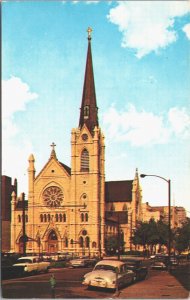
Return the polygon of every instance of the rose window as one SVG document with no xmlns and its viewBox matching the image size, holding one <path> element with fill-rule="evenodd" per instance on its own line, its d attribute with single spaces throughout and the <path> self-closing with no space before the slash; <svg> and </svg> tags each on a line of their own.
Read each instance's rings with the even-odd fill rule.
<svg viewBox="0 0 190 300">
<path fill-rule="evenodd" d="M 56 186 L 52 186 L 45 189 L 47 190 L 44 191 L 42 196 L 44 201 L 46 204 L 47 205 L 51 207 L 56 207 L 60 206 L 63 199 L 64 198 L 62 190 L 58 187 Z"/>
</svg>

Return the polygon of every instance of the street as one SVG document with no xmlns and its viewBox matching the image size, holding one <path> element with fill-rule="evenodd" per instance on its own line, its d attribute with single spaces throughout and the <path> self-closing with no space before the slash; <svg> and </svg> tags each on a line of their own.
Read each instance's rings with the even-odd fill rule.
<svg viewBox="0 0 190 300">
<path fill-rule="evenodd" d="M 91 270 L 91 268 L 84 268 L 72 269 L 68 268 L 62 269 L 51 269 L 48 274 L 42 274 L 9 280 L 4 280 L 2 283 L 2 298 L 17 298 L 21 299 L 32 298 L 51 298 L 51 294 L 49 282 L 50 275 L 53 273 L 55 276 L 57 284 L 56 287 L 56 298 L 84 298 L 88 299 L 93 298 L 101 299 L 106 298 L 122 298 L 145 299 L 149 298 L 154 299 L 177 299 L 188 298 L 190 287 L 190 265 L 178 266 L 178 269 L 172 270 L 170 275 L 167 271 L 150 270 L 148 277 L 143 281 L 137 282 L 122 289 L 121 289 L 117 295 L 112 291 L 107 291 L 103 289 L 96 290 L 94 289 L 89 290 L 81 284 L 84 273 L 85 274 Z"/>
</svg>

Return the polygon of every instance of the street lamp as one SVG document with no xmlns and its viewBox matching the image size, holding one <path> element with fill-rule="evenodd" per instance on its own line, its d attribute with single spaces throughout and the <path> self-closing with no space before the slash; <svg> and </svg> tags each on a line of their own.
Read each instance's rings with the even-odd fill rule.
<svg viewBox="0 0 190 300">
<path fill-rule="evenodd" d="M 157 177 L 167 182 L 168 184 L 168 256 L 169 264 L 170 264 L 171 248 L 171 183 L 170 179 L 167 179 L 163 177 L 158 175 L 154 175 L 140 174 L 140 177 L 143 178 L 149 176 L 153 177 Z"/>
</svg>

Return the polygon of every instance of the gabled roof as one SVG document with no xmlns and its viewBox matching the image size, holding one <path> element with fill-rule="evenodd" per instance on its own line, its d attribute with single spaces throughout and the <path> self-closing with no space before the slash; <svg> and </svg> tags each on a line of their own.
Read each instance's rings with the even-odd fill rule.
<svg viewBox="0 0 190 300">
<path fill-rule="evenodd" d="M 69 175 L 71 175 L 71 168 L 66 165 L 63 163 L 59 161 L 59 164 L 66 170 Z"/>
<path fill-rule="evenodd" d="M 38 174 L 35 179 L 35 180 L 40 177 L 40 176 L 47 166 L 51 160 L 55 160 L 61 167 L 65 169 L 68 174 L 71 175 L 71 168 L 57 160 L 57 158 L 50 156 L 49 160 L 47 162 Z"/>
<path fill-rule="evenodd" d="M 125 181 L 113 181 L 105 182 L 105 201 L 108 202 L 131 202 L 132 200 L 132 194 L 133 180 L 127 180 Z"/>
</svg>

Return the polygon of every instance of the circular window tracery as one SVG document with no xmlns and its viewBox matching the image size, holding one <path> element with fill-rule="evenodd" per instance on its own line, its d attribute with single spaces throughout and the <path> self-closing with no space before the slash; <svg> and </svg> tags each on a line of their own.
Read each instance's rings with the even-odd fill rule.
<svg viewBox="0 0 190 300">
<path fill-rule="evenodd" d="M 51 187 L 46 188 L 42 195 L 43 199 L 46 204 L 47 205 L 51 207 L 58 207 L 60 206 L 62 201 L 63 201 L 64 196 L 62 191 L 59 187 L 55 186 L 51 186 Z"/>
</svg>

